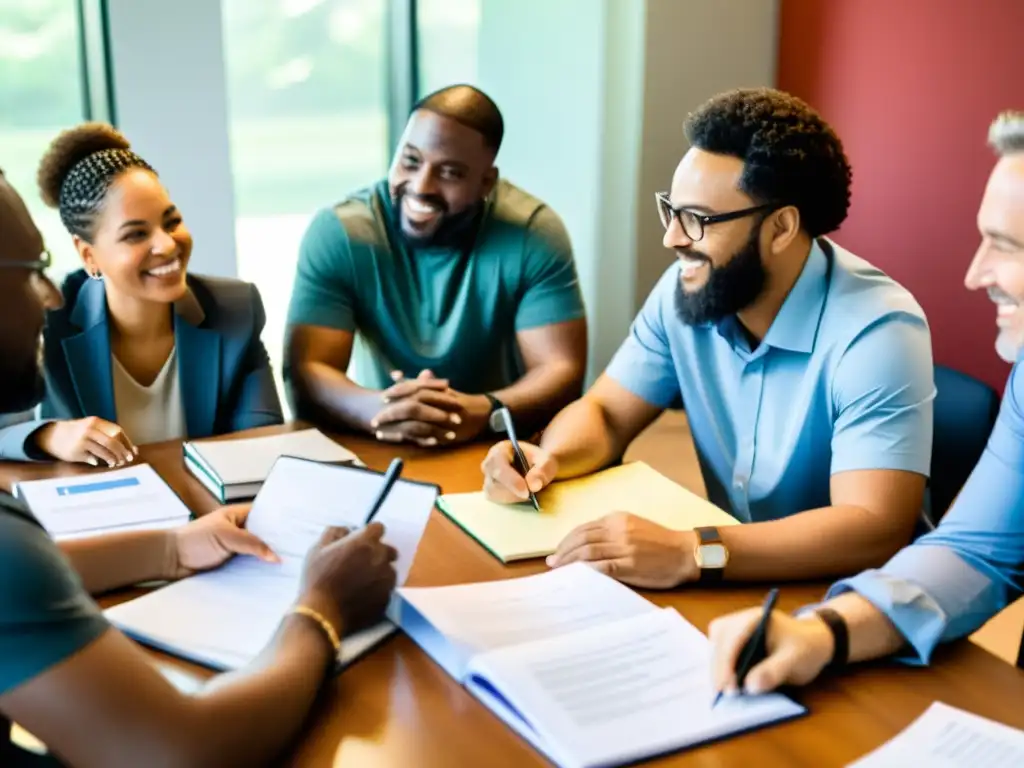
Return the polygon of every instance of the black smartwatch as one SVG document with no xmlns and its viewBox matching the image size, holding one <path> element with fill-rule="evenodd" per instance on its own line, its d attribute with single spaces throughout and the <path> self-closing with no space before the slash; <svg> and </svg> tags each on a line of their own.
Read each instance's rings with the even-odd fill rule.
<svg viewBox="0 0 1024 768">
<path fill-rule="evenodd" d="M 488 418 L 488 429 L 493 433 L 504 433 L 505 429 L 504 424 L 495 418 L 495 414 L 501 409 L 505 407 L 504 403 L 492 394 L 488 393 L 483 393 L 490 403 L 490 410 Z"/>
</svg>

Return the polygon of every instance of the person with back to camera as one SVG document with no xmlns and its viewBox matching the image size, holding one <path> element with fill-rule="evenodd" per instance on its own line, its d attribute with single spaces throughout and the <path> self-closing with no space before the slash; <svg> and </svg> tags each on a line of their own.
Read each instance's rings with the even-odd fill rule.
<svg viewBox="0 0 1024 768">
<path fill-rule="evenodd" d="M 23 503 L 0 490 L 0 766 L 7 768 L 54 765 L 53 757 L 39 758 L 15 746 L 8 737 L 11 719 L 43 741 L 55 757 L 71 768 L 158 766 L 189 768 L 274 765 L 298 734 L 334 668 L 338 639 L 381 618 L 395 582 L 395 550 L 383 543 L 384 527 L 376 521 L 355 532 L 329 527 L 308 554 L 296 603 L 259 656 L 250 664 L 190 694 L 180 692 L 158 673 L 142 650 L 109 624 L 90 595 L 145 581 L 179 578 L 216 567 L 236 554 L 276 559 L 265 544 L 244 528 L 248 508 L 237 506 L 214 511 L 187 525 L 170 530 L 120 533 L 54 544 Z M 62 298 L 45 273 L 44 243 L 20 197 L 0 173 L 0 388 L 0 415 L 29 409 L 45 392 L 38 354 L 45 309 L 57 312 Z"/>
<path fill-rule="evenodd" d="M 240 281 L 187 274 L 193 242 L 182 216 L 152 167 L 131 149 L 127 138 L 107 124 L 87 123 L 59 134 L 41 161 L 38 176 L 43 201 L 57 208 L 85 268 L 69 275 L 63 285 L 63 307 L 49 312 L 44 331 L 47 390 L 39 416 L 0 430 L 0 459 L 54 460 L 123 467 L 135 459 L 137 445 L 178 438 L 200 438 L 284 421 L 269 359 L 260 337 L 266 315 L 256 287 Z"/>
</svg>

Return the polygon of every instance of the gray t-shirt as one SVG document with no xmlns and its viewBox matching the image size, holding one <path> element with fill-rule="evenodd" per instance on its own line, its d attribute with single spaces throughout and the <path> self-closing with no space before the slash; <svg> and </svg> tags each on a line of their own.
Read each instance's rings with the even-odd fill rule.
<svg viewBox="0 0 1024 768">
<path fill-rule="evenodd" d="M 88 645 L 100 636 L 108 626 L 99 608 L 84 589 L 78 576 L 45 531 L 26 508 L 7 494 L 0 492 L 0 695 L 30 680 Z M 0 767 L 56 765 L 53 759 L 43 760 L 13 746 L 9 740 L 10 724 L 0 713 Z"/>
</svg>

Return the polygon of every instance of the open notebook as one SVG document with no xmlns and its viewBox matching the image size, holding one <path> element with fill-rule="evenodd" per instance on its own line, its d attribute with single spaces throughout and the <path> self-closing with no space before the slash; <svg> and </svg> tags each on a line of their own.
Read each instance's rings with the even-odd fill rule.
<svg viewBox="0 0 1024 768">
<path fill-rule="evenodd" d="M 269 564 L 252 557 L 235 557 L 219 569 L 189 577 L 107 610 L 108 619 L 128 635 L 145 644 L 218 670 L 236 669 L 252 660 L 273 636 L 277 626 L 298 595 L 300 577 L 305 556 L 328 525 L 361 526 L 382 482 L 381 474 L 359 467 L 331 465 L 287 457 L 278 460 L 258 495 L 247 520 L 247 528 L 265 541 L 284 561 L 280 564 Z M 396 565 L 399 585 L 405 582 L 437 495 L 437 486 L 398 479 L 374 520 L 385 524 L 385 541 L 399 550 Z M 393 623 L 384 622 L 343 640 L 341 666 L 350 662 L 396 631 Z"/>
<path fill-rule="evenodd" d="M 737 520 L 719 508 L 668 479 L 643 462 L 635 462 L 571 480 L 554 483 L 537 495 L 541 509 L 538 513 L 529 503 L 506 505 L 489 502 L 481 492 L 445 495 L 439 498 L 438 507 L 502 562 L 546 556 L 554 552 L 564 537 L 576 527 L 616 511 L 631 512 L 671 529 L 686 530 L 702 526 L 722 526 L 739 524 Z"/>
<path fill-rule="evenodd" d="M 399 589 L 394 611 L 401 628 L 443 668 L 520 735 L 562 768 L 620 765 L 721 738 L 804 714 L 807 710 L 781 694 L 728 698 L 713 709 L 708 639 L 672 609 L 660 609 L 621 584 L 579 563 L 539 575 L 495 582 L 448 587 Z"/>
</svg>

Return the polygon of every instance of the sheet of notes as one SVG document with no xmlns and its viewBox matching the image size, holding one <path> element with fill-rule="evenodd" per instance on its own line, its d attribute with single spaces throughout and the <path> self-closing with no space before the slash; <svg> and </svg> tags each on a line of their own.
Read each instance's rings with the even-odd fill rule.
<svg viewBox="0 0 1024 768">
<path fill-rule="evenodd" d="M 441 588 L 408 588 L 402 590 L 402 596 L 427 617 L 440 632 L 476 653 L 592 627 L 622 618 L 656 610 L 652 604 L 622 584 L 599 574 L 584 564 L 575 564 L 534 576 Z"/>
<path fill-rule="evenodd" d="M 931 768 L 1019 768 L 1024 765 L 1024 732 L 936 701 L 916 720 L 897 736 L 876 750 L 851 764 L 849 768 L 903 768 L 907 766 L 927 766 Z"/>
<path fill-rule="evenodd" d="M 191 511 L 149 465 L 142 464 L 118 470 L 75 477 L 65 477 L 19 483 L 16 492 L 54 539 L 61 540 L 127 531 L 171 528 L 188 523 Z"/>
<path fill-rule="evenodd" d="M 470 689 L 484 680 L 491 684 L 537 732 L 550 739 L 553 750 L 562 756 L 560 763 L 586 765 L 621 764 L 800 715 L 804 708 L 780 694 L 731 697 L 712 707 L 715 692 L 710 675 L 708 639 L 672 609 L 660 609 L 581 632 L 501 649 L 478 657 L 470 664 Z"/>
</svg>

